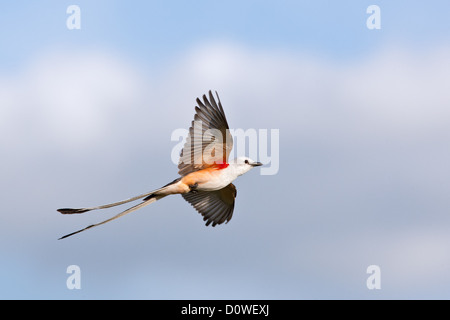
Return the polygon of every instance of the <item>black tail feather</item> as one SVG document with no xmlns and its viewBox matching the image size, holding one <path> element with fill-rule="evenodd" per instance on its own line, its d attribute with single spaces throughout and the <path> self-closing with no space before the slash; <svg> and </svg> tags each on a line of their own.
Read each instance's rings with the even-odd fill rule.
<svg viewBox="0 0 450 320">
<path fill-rule="evenodd" d="M 80 214 L 86 212 L 91 210 L 89 209 L 82 208 L 78 209 L 68 208 L 63 208 L 61 209 L 57 209 L 57 211 L 63 214 Z"/>
</svg>

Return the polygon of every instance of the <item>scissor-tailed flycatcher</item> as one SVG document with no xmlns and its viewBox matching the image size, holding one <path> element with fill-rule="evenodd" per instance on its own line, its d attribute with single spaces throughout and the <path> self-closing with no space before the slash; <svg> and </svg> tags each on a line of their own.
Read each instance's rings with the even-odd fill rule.
<svg viewBox="0 0 450 320">
<path fill-rule="evenodd" d="M 203 103 L 198 97 L 195 117 L 192 122 L 186 142 L 181 152 L 178 168 L 181 177 L 156 190 L 121 201 L 95 207 L 74 209 L 70 208 L 57 209 L 61 214 L 78 214 L 93 210 L 113 207 L 143 198 L 142 202 L 104 221 L 66 235 L 59 239 L 68 237 L 93 227 L 101 225 L 125 215 L 172 194 L 180 194 L 187 201 L 203 216 L 207 226 L 211 224 L 213 226 L 227 222 L 231 219 L 233 213 L 236 194 L 236 188 L 232 183 L 237 177 L 247 172 L 254 167 L 262 165 L 260 162 L 256 162 L 246 157 L 240 157 L 231 161 L 227 162 L 233 143 L 228 124 L 219 97 L 216 91 L 218 104 L 215 100 L 213 94 L 209 90 L 209 99 L 203 94 Z"/>
</svg>

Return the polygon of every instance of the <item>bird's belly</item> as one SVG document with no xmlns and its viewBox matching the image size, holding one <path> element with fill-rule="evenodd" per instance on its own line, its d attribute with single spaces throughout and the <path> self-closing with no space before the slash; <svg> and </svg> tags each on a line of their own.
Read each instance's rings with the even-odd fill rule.
<svg viewBox="0 0 450 320">
<path fill-rule="evenodd" d="M 197 190 L 202 191 L 213 191 L 221 189 L 225 187 L 232 182 L 227 175 L 223 174 L 218 174 L 220 175 L 215 175 L 206 181 L 205 181 L 198 183 L 198 185 Z"/>
<path fill-rule="evenodd" d="M 208 168 L 191 173 L 183 177 L 180 182 L 184 185 L 190 187 L 196 185 L 196 190 L 201 191 L 213 191 L 221 189 L 225 187 L 229 184 L 235 179 L 226 169 L 220 170 Z"/>
</svg>

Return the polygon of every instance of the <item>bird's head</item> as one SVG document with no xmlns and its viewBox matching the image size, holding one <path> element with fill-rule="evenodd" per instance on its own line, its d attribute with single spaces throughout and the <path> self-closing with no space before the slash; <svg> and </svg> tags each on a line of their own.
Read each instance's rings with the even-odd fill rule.
<svg viewBox="0 0 450 320">
<path fill-rule="evenodd" d="M 237 174 L 237 175 L 241 175 L 247 172 L 253 168 L 262 165 L 262 163 L 254 161 L 251 159 L 247 157 L 239 157 L 230 162 L 230 163 L 234 168 Z"/>
</svg>

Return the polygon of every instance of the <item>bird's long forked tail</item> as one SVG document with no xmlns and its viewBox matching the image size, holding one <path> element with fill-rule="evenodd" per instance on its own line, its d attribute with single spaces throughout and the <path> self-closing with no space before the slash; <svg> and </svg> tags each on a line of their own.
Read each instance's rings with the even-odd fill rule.
<svg viewBox="0 0 450 320">
<path fill-rule="evenodd" d="M 57 211 L 63 214 L 78 214 L 86 212 L 93 210 L 110 208 L 116 206 L 120 205 L 137 200 L 143 198 L 143 202 L 136 205 L 108 219 L 96 224 L 90 225 L 84 228 L 66 235 L 58 239 L 59 240 L 66 238 L 86 230 L 106 223 L 116 219 L 139 209 L 167 196 L 169 194 L 164 194 L 164 190 L 179 181 L 181 179 L 177 179 L 159 189 L 143 194 L 121 201 L 104 205 L 94 207 L 73 209 L 75 208 L 66 208 L 58 209 Z M 159 192 L 163 192 L 162 194 L 158 194 Z"/>
<path fill-rule="evenodd" d="M 66 238 L 81 232 L 89 229 L 106 223 L 111 221 L 137 210 L 158 200 L 166 196 L 164 195 L 160 196 L 156 196 L 152 197 L 147 200 L 132 207 L 108 219 L 96 224 L 90 225 L 84 228 L 66 235 L 65 235 L 57 240 L 60 240 Z M 82 213 L 80 212 L 75 212 L 78 213 Z M 78 209 L 73 209 L 76 210 Z"/>
<path fill-rule="evenodd" d="M 158 190 L 139 195 L 128 199 L 113 203 L 103 205 L 94 207 L 84 208 L 65 208 L 57 209 L 57 211 L 63 214 L 79 214 L 90 211 L 94 210 L 110 208 L 116 206 L 120 205 L 140 199 L 148 196 L 154 193 L 155 192 L 159 191 L 159 188 Z"/>
</svg>

